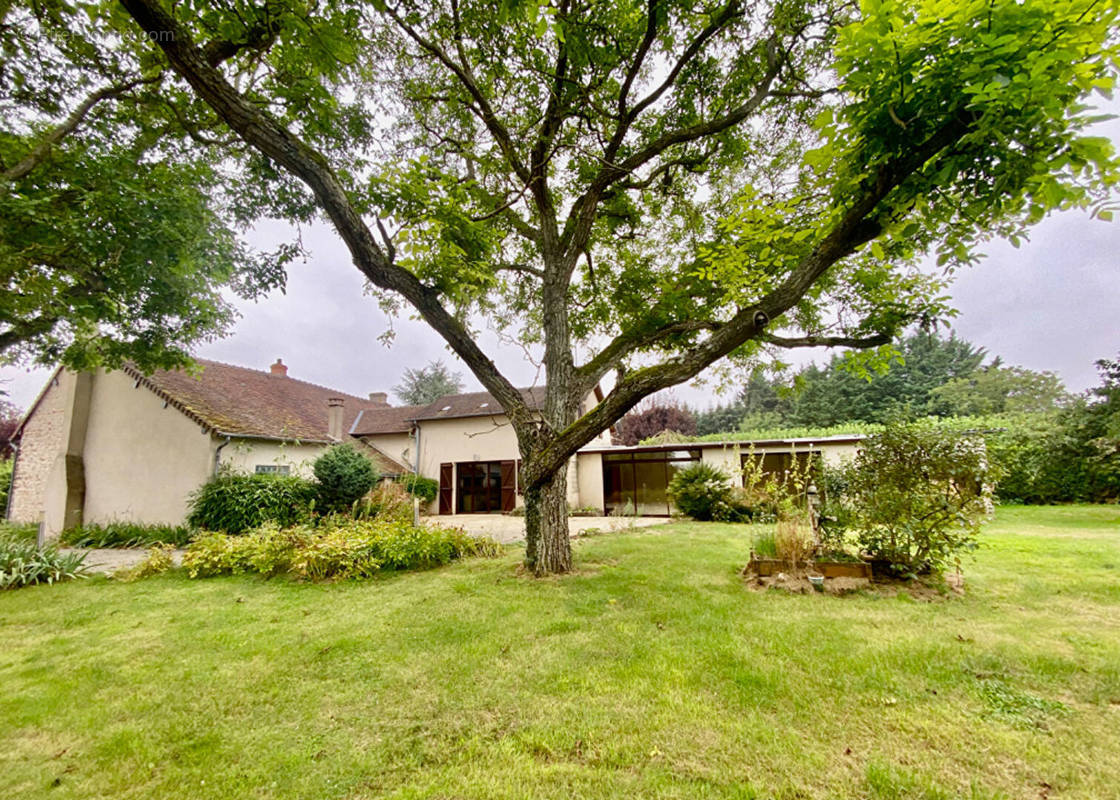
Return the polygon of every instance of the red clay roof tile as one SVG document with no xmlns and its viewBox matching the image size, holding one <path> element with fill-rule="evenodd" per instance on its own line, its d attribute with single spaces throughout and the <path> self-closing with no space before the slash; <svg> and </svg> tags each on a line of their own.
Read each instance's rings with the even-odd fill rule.
<svg viewBox="0 0 1120 800">
<path fill-rule="evenodd" d="M 146 377 L 130 367 L 125 370 L 200 423 L 219 433 L 293 441 L 329 442 L 327 402 L 331 397 L 344 399 L 343 439 L 361 410 L 389 409 L 388 405 L 353 396 L 339 391 L 282 375 L 198 358 L 199 374 L 183 371 L 157 371 Z"/>
</svg>

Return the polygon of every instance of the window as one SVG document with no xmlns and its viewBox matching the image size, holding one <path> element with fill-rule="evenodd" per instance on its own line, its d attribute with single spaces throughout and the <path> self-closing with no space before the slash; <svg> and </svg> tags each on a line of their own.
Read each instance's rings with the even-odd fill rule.
<svg viewBox="0 0 1120 800">
<path fill-rule="evenodd" d="M 603 455 L 603 462 L 605 510 L 608 514 L 617 509 L 626 509 L 643 516 L 668 516 L 671 510 L 667 495 L 667 486 L 673 475 L 686 464 L 701 460 L 700 450 L 655 450 Z"/>
<path fill-rule="evenodd" d="M 291 468 L 287 465 L 261 464 L 255 466 L 255 474 L 268 474 L 289 475 Z"/>
</svg>

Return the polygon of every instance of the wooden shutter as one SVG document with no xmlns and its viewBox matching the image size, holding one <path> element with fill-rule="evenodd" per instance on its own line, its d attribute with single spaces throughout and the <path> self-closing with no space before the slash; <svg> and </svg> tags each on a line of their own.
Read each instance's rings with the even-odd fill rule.
<svg viewBox="0 0 1120 800">
<path fill-rule="evenodd" d="M 448 515 L 452 513 L 454 465 L 451 463 L 441 463 L 440 468 L 439 499 L 439 514 L 444 515 Z"/>
<path fill-rule="evenodd" d="M 500 462 L 501 498 L 501 511 L 511 511 L 515 508 L 516 502 L 516 464 L 514 460 Z"/>
<path fill-rule="evenodd" d="M 522 461 L 519 459 L 515 461 L 516 494 L 519 496 L 523 496 L 523 492 L 520 480 L 520 476 L 522 468 Z"/>
</svg>

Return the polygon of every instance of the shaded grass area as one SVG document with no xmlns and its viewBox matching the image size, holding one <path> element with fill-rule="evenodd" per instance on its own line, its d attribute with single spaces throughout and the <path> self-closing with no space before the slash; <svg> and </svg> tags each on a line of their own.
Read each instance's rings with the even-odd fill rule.
<svg viewBox="0 0 1120 800">
<path fill-rule="evenodd" d="M 176 574 L 122 586 L 102 579 L 0 595 L 0 796 L 40 797 L 355 798 L 677 797 L 682 798 L 1116 798 L 1120 753 L 1120 509 L 1114 507 L 1002 508 L 968 574 L 967 596 L 932 605 L 899 598 L 802 596 L 746 591 L 738 576 L 754 533 L 749 526 L 687 523 L 592 537 L 577 542 L 578 575 L 536 582 L 518 575 L 516 547 L 502 561 L 482 560 L 360 583 L 316 585 L 244 577 L 189 581 Z"/>
</svg>

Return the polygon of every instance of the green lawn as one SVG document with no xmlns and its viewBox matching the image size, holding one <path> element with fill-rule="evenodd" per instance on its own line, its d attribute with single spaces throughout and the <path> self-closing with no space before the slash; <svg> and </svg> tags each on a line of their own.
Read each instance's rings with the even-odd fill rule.
<svg viewBox="0 0 1120 800">
<path fill-rule="evenodd" d="M 929 605 L 906 598 L 800 596 L 746 591 L 736 572 L 746 558 L 749 528 L 714 524 L 677 524 L 585 539 L 577 544 L 579 575 L 544 582 L 518 577 L 516 548 L 505 558 L 358 583 L 311 585 L 243 577 L 192 581 L 174 575 L 124 585 L 101 579 L 0 594 L 0 797 L 365 798 L 710 797 L 759 798 L 1119 798 L 1120 784 L 1120 509 L 1116 507 L 1004 508 L 985 534 L 986 547 L 966 566 L 967 596 Z"/>
</svg>

